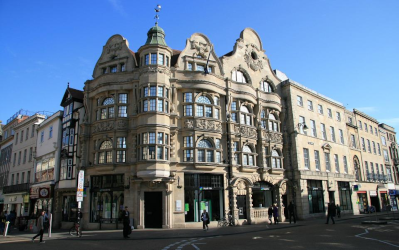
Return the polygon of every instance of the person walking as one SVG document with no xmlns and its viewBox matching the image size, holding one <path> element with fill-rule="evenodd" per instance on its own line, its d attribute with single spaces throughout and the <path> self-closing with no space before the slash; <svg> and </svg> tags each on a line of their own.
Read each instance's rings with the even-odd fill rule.
<svg viewBox="0 0 399 250">
<path fill-rule="evenodd" d="M 205 231 L 209 229 L 208 225 L 210 220 L 210 218 L 208 212 L 204 209 L 202 214 L 201 215 L 201 219 L 203 223 L 203 230 Z"/>
<path fill-rule="evenodd" d="M 274 224 L 278 224 L 278 215 L 279 217 L 278 210 L 278 206 L 277 208 L 276 204 L 273 205 L 273 210 Z"/>
<path fill-rule="evenodd" d="M 336 212 L 336 208 L 333 202 L 329 203 L 328 204 L 327 219 L 326 224 L 329 224 L 329 219 L 330 217 L 333 223 L 334 225 L 335 223 L 334 217 Z"/>
<path fill-rule="evenodd" d="M 291 201 L 288 207 L 288 211 L 289 221 L 291 225 L 291 218 L 293 217 L 294 224 L 296 224 L 295 208 L 295 206 Z"/>
<path fill-rule="evenodd" d="M 341 209 L 338 203 L 336 206 L 336 210 L 337 216 L 339 219 L 341 215 Z"/>
<path fill-rule="evenodd" d="M 131 234 L 130 217 L 130 214 L 127 206 L 125 206 L 125 210 L 122 212 L 123 228 L 123 237 L 125 238 L 129 238 L 131 237 L 127 236 Z"/>
<path fill-rule="evenodd" d="M 44 217 L 45 211 L 42 211 L 40 216 L 37 221 L 37 226 L 38 234 L 36 235 L 32 238 L 32 242 L 34 242 L 35 238 L 38 238 L 36 237 L 40 236 L 40 243 L 45 243 L 45 241 L 43 241 L 44 225 Z"/>
<path fill-rule="evenodd" d="M 272 222 L 273 212 L 273 207 L 271 204 L 268 210 L 269 223 L 271 226 Z"/>
</svg>

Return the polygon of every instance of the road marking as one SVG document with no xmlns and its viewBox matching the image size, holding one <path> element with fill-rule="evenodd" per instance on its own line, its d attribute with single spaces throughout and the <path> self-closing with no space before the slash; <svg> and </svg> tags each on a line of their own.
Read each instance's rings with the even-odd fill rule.
<svg viewBox="0 0 399 250">
<path fill-rule="evenodd" d="M 205 243 L 197 242 L 206 239 L 210 239 L 218 237 L 222 237 L 219 235 L 217 236 L 215 236 L 203 238 L 191 238 L 188 240 L 182 240 L 178 242 L 173 243 L 161 249 L 164 250 L 170 250 L 174 249 L 177 250 L 181 250 L 185 247 L 189 245 L 190 245 L 196 249 L 196 250 L 200 250 L 200 248 L 196 245 L 203 244 L 207 244 Z"/>
<path fill-rule="evenodd" d="M 399 245 L 396 245 L 385 241 L 372 238 L 364 237 L 360 236 L 362 235 L 367 234 L 370 232 L 366 229 L 365 228 L 365 232 L 357 235 L 355 235 L 355 237 L 362 238 L 368 240 L 372 240 L 380 242 L 386 244 L 396 247 L 399 247 Z"/>
</svg>

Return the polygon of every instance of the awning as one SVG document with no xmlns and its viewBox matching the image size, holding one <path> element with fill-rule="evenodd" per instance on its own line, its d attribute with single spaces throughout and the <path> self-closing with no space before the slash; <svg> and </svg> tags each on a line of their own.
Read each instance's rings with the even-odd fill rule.
<svg viewBox="0 0 399 250">
<path fill-rule="evenodd" d="M 357 191 L 357 193 L 365 193 L 366 195 L 367 191 Z"/>
</svg>

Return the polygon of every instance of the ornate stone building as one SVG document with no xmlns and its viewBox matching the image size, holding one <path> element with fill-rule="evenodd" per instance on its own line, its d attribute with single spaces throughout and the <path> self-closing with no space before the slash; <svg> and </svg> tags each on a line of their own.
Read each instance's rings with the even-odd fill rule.
<svg viewBox="0 0 399 250">
<path fill-rule="evenodd" d="M 85 83 L 84 92 L 85 115 L 81 128 L 81 166 L 85 171 L 87 190 L 83 205 L 84 220 L 86 228 L 114 227 L 124 206 L 129 206 L 136 228 L 181 228 L 202 226 L 199 218 L 203 208 L 208 211 L 213 222 L 230 214 L 242 224 L 252 224 L 266 221 L 268 207 L 275 202 L 283 212 L 282 203 L 286 198 L 286 183 L 284 177 L 282 130 L 281 118 L 282 112 L 280 81 L 272 71 L 258 34 L 249 28 L 242 31 L 234 46 L 233 51 L 221 57 L 217 56 L 209 39 L 204 34 L 194 33 L 187 41 L 183 51 L 174 50 L 167 46 L 163 29 L 156 25 L 149 30 L 147 40 L 136 52 L 131 51 L 127 40 L 118 34 L 109 38 L 94 69 L 93 78 Z"/>
</svg>

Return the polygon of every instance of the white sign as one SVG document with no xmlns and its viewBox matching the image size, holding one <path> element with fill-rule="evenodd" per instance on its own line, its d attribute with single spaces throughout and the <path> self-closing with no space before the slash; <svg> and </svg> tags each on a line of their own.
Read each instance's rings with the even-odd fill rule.
<svg viewBox="0 0 399 250">
<path fill-rule="evenodd" d="M 83 193 L 84 185 L 84 171 L 82 170 L 79 171 L 78 180 L 78 190 L 76 191 L 82 191 Z"/>
<path fill-rule="evenodd" d="M 370 197 L 373 196 L 373 197 L 377 196 L 377 192 L 373 190 L 370 190 L 369 193 Z"/>
<path fill-rule="evenodd" d="M 180 200 L 176 200 L 176 211 L 180 212 L 181 210 L 182 212 L 182 201 Z"/>
<path fill-rule="evenodd" d="M 83 200 L 83 191 L 77 191 L 76 200 L 78 202 L 82 202 Z"/>
<path fill-rule="evenodd" d="M 78 202 L 78 208 L 81 209 L 81 202 Z"/>
</svg>

